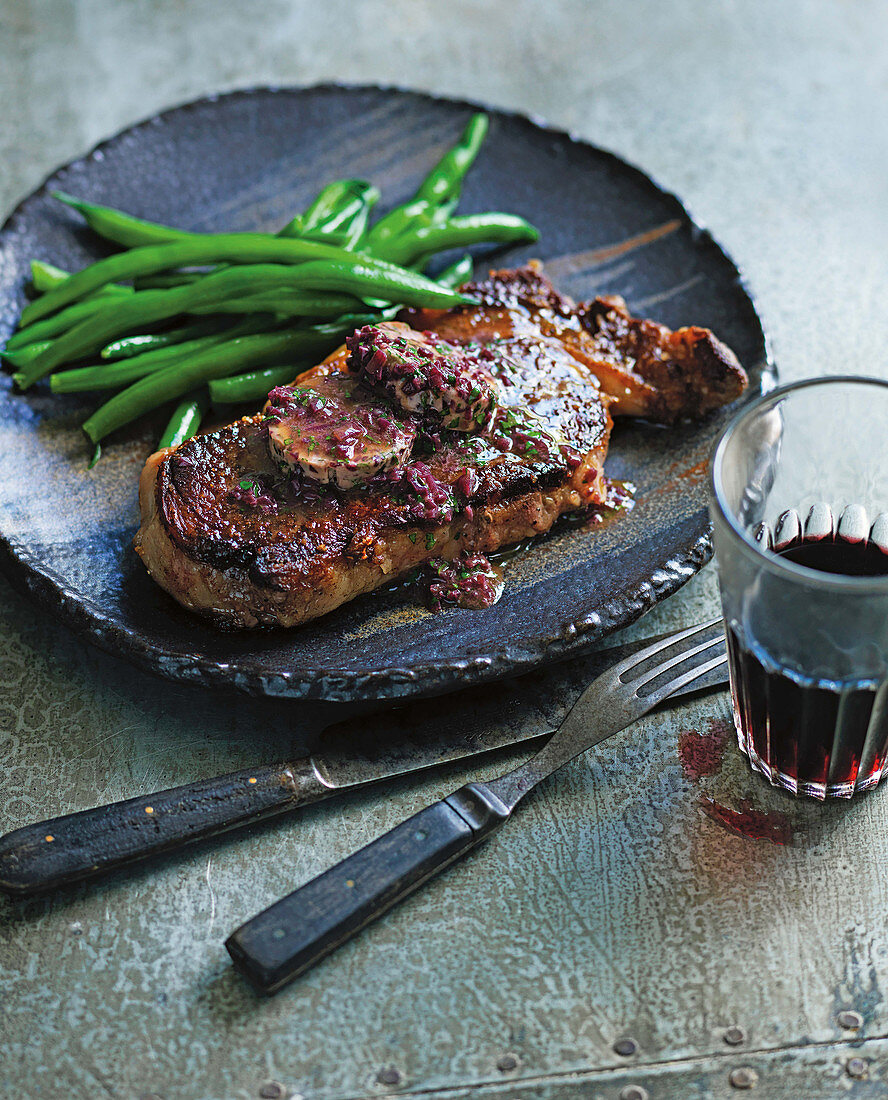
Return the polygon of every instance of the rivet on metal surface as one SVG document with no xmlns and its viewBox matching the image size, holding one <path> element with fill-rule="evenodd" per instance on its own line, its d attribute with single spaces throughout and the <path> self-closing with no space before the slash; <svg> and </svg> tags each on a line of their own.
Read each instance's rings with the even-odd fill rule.
<svg viewBox="0 0 888 1100">
<path fill-rule="evenodd" d="M 151 806 L 146 806 L 145 809 L 146 814 L 150 814 L 149 815 L 154 813 L 154 808 Z"/>
<path fill-rule="evenodd" d="M 264 1100 L 283 1100 L 286 1095 L 286 1091 L 283 1085 L 276 1082 L 267 1082 L 260 1087 L 259 1092 L 259 1096 Z"/>
<path fill-rule="evenodd" d="M 49 843 L 53 842 L 55 838 L 54 837 L 53 835 L 47 835 L 45 836 L 45 840 L 48 844 Z"/>
<path fill-rule="evenodd" d="M 843 1010 L 838 1013 L 836 1018 L 838 1024 L 842 1029 L 853 1030 L 861 1028 L 864 1022 L 861 1014 L 852 1010 Z"/>
<path fill-rule="evenodd" d="M 738 1026 L 730 1026 L 725 1031 L 723 1036 L 725 1043 L 734 1046 L 742 1044 L 746 1038 L 745 1030 Z"/>
<path fill-rule="evenodd" d="M 638 1045 L 636 1041 L 630 1037 L 626 1037 L 618 1040 L 613 1044 L 613 1050 L 619 1055 L 623 1057 L 629 1057 L 637 1053 Z"/>
<path fill-rule="evenodd" d="M 276 940 L 280 940 L 284 938 L 286 934 L 285 929 L 281 928 L 275 928 L 272 933 L 272 938 Z"/>
<path fill-rule="evenodd" d="M 649 1094 L 642 1086 L 636 1085 L 629 1085 L 622 1089 L 619 1095 L 620 1100 L 649 1100 Z"/>
<path fill-rule="evenodd" d="M 258 784 L 257 783 L 257 778 L 255 777 L 249 777 L 248 779 L 248 783 L 252 785 Z"/>
<path fill-rule="evenodd" d="M 402 1079 L 400 1071 L 394 1067 L 385 1067 L 378 1072 L 377 1077 L 377 1083 L 392 1086 L 400 1084 Z"/>
<path fill-rule="evenodd" d="M 853 1078 L 860 1079 L 865 1078 L 868 1073 L 868 1061 L 862 1058 L 856 1057 L 849 1060 L 846 1066 L 846 1073 Z"/>
<path fill-rule="evenodd" d="M 739 1067 L 731 1071 L 729 1077 L 729 1081 L 732 1087 L 739 1089 L 752 1089 L 758 1082 L 758 1075 L 755 1070 L 750 1067 Z"/>
<path fill-rule="evenodd" d="M 518 1068 L 520 1061 L 516 1054 L 508 1052 L 499 1057 L 497 1061 L 497 1069 L 502 1072 L 509 1072 Z"/>
</svg>

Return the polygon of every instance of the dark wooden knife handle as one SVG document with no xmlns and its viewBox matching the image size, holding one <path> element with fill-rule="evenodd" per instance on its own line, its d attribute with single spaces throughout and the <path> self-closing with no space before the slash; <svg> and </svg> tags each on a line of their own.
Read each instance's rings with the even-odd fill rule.
<svg viewBox="0 0 888 1100">
<path fill-rule="evenodd" d="M 98 875 L 127 864 L 308 803 L 333 793 L 321 780 L 310 758 L 298 761 L 242 771 L 25 826 L 0 837 L 0 890 L 17 895 L 36 893 Z"/>
<path fill-rule="evenodd" d="M 237 969 L 263 993 L 273 993 L 302 973 L 469 850 L 507 819 L 509 810 L 481 784 L 469 784 L 445 799 L 429 806 L 240 926 L 225 943 Z"/>
</svg>

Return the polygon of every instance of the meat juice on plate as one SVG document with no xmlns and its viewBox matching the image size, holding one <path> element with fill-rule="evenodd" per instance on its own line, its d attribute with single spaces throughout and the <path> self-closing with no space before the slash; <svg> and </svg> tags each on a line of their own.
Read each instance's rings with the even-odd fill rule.
<svg viewBox="0 0 888 1100">
<path fill-rule="evenodd" d="M 875 785 L 880 779 L 888 745 L 888 723 L 883 690 L 873 681 L 837 682 L 804 675 L 781 666 L 760 645 L 732 624 L 726 632 L 736 721 L 742 746 L 755 766 L 773 782 L 792 790 L 816 796 L 849 794 Z M 789 561 L 823 573 L 862 577 L 888 576 L 888 552 L 872 539 L 832 534 L 816 537 L 800 532 L 770 551 Z"/>
</svg>

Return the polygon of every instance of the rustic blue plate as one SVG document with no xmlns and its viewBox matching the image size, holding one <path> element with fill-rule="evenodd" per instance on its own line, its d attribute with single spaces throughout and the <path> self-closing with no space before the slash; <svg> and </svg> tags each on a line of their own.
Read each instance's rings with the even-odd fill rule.
<svg viewBox="0 0 888 1100">
<path fill-rule="evenodd" d="M 92 471 L 79 425 L 91 404 L 38 392 L 15 396 L 5 374 L 0 412 L 0 563 L 9 576 L 86 639 L 151 671 L 176 680 L 237 687 L 248 693 L 341 701 L 432 694 L 514 673 L 588 648 L 608 632 L 631 622 L 683 584 L 711 556 L 704 478 L 707 457 L 729 410 L 696 425 L 667 429 L 623 422 L 614 433 L 607 471 L 639 486 L 633 512 L 597 531 L 566 527 L 509 563 L 504 597 L 492 609 L 430 615 L 395 592 L 373 593 L 297 630 L 242 634 L 220 633 L 192 617 L 153 584 L 131 547 L 137 524 L 137 477 L 157 433 L 157 422 L 118 437 Z M 322 86 L 308 89 L 262 89 L 205 99 L 160 115 L 122 133 L 58 172 L 15 210 L 0 233 L 0 341 L 9 335 L 22 306 L 31 257 L 76 269 L 103 253 L 101 244 L 48 194 L 53 188 L 191 229 L 275 229 L 306 204 L 323 182 L 346 175 L 367 177 L 382 187 L 384 207 L 401 202 L 466 122 L 473 106 L 385 88 Z M 501 209 L 523 214 L 541 228 L 541 241 L 530 248 L 477 252 L 478 268 L 542 258 L 557 286 L 580 299 L 602 291 L 622 294 L 634 310 L 675 327 L 688 322 L 709 326 L 734 349 L 752 377 L 751 397 L 769 385 L 770 371 L 762 327 L 734 264 L 673 196 L 615 156 L 519 116 L 491 110 L 491 131 L 466 184 L 461 210 Z"/>
</svg>

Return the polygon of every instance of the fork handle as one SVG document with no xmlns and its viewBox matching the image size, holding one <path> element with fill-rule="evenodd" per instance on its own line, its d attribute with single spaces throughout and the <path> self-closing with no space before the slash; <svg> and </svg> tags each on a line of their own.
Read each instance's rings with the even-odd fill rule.
<svg viewBox="0 0 888 1100">
<path fill-rule="evenodd" d="M 302 973 L 475 846 L 508 818 L 510 810 L 482 784 L 468 784 L 447 798 L 429 806 L 243 924 L 225 942 L 236 968 L 263 993 L 273 993 Z"/>
</svg>

